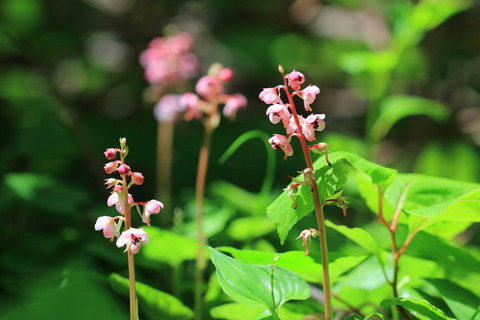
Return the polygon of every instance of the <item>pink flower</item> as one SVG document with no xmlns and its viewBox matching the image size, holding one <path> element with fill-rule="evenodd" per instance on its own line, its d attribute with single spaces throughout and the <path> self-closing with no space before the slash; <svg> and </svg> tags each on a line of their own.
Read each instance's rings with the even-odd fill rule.
<svg viewBox="0 0 480 320">
<path fill-rule="evenodd" d="M 315 229 L 311 228 L 309 229 L 303 230 L 300 234 L 296 239 L 302 238 L 303 244 L 303 245 L 305 248 L 305 256 L 308 256 L 309 254 L 309 249 L 308 242 L 309 242 L 311 237 L 315 237 L 318 235 L 318 231 Z"/>
<path fill-rule="evenodd" d="M 315 131 L 322 131 L 325 127 L 325 122 L 322 120 L 326 117 L 325 116 L 324 114 L 310 114 L 304 121 L 304 123 L 302 127 L 302 131 L 308 141 L 312 141 L 315 140 Z"/>
<path fill-rule="evenodd" d="M 274 124 L 276 124 L 281 121 L 286 129 L 290 121 L 290 114 L 286 106 L 282 104 L 273 104 L 267 109 L 266 113 L 269 117 L 270 122 Z"/>
<path fill-rule="evenodd" d="M 120 198 L 117 192 L 113 192 L 109 197 L 107 200 L 107 204 L 109 207 L 115 205 L 117 212 L 121 213 L 123 216 L 125 210 L 123 201 Z M 131 205 L 134 203 L 134 202 L 133 198 L 131 194 L 128 194 L 128 204 Z"/>
<path fill-rule="evenodd" d="M 295 132 L 297 132 L 297 124 L 295 120 L 294 116 L 291 116 L 288 123 L 285 127 L 286 131 L 287 134 L 291 134 Z M 298 120 L 299 118 L 300 125 L 302 125 L 304 121 L 304 118 L 300 115 L 298 115 Z"/>
<path fill-rule="evenodd" d="M 96 231 L 103 230 L 103 234 L 105 238 L 112 238 L 116 236 L 118 236 L 119 232 L 118 231 L 118 227 L 115 221 L 112 217 L 106 216 L 100 216 L 102 217 L 98 217 L 94 227 Z"/>
<path fill-rule="evenodd" d="M 237 93 L 231 96 L 229 96 L 226 102 L 223 110 L 223 114 L 227 117 L 231 118 L 235 117 L 236 113 L 238 109 L 246 107 L 247 103 L 247 100 L 245 96 Z"/>
<path fill-rule="evenodd" d="M 139 172 L 132 172 L 131 177 L 133 184 L 138 185 L 142 185 L 144 181 L 144 176 Z"/>
<path fill-rule="evenodd" d="M 276 134 L 275 135 L 267 141 L 271 144 L 272 148 L 276 150 L 280 148 L 284 153 L 285 154 L 284 159 L 285 159 L 289 156 L 293 156 L 293 149 L 288 140 L 285 136 Z"/>
<path fill-rule="evenodd" d="M 147 233 L 142 229 L 130 228 L 122 233 L 117 240 L 116 245 L 118 248 L 126 246 L 125 250 L 133 254 L 138 253 L 142 243 L 147 244 L 149 243 L 149 239 Z"/>
<path fill-rule="evenodd" d="M 129 166 L 125 164 L 121 164 L 117 169 L 117 171 L 121 176 L 130 174 L 131 170 Z"/>
<path fill-rule="evenodd" d="M 313 110 L 309 107 L 314 101 L 316 97 L 316 95 L 320 93 L 320 89 L 316 86 L 314 85 L 310 85 L 303 90 L 298 92 L 299 96 L 304 100 L 304 104 L 305 110 L 309 111 Z"/>
<path fill-rule="evenodd" d="M 229 82 L 233 77 L 233 71 L 229 68 L 222 68 L 218 74 L 218 79 L 223 82 Z"/>
<path fill-rule="evenodd" d="M 186 93 L 181 96 L 179 103 L 180 101 L 180 106 L 186 111 L 185 116 L 185 120 L 190 120 L 196 118 L 198 119 L 202 117 L 202 112 L 201 112 L 199 107 L 200 101 L 199 97 L 195 94 L 193 93 Z"/>
<path fill-rule="evenodd" d="M 104 153 L 105 157 L 109 160 L 113 159 L 114 157 L 115 159 L 116 152 L 119 151 L 118 149 L 114 148 L 108 148 Z"/>
<path fill-rule="evenodd" d="M 174 120 L 177 112 L 181 111 L 180 100 L 180 96 L 175 94 L 167 94 L 160 99 L 157 103 L 154 108 L 154 115 L 158 122 L 166 122 Z"/>
<path fill-rule="evenodd" d="M 220 95 L 223 91 L 223 89 L 219 82 L 215 77 L 208 75 L 199 79 L 195 87 L 196 92 L 200 95 L 208 99 L 215 95 Z"/>
<path fill-rule="evenodd" d="M 119 162 L 118 160 L 116 161 L 110 162 L 104 165 L 104 171 L 108 174 L 110 174 L 114 172 L 117 168 Z"/>
<path fill-rule="evenodd" d="M 262 92 L 259 94 L 259 98 L 267 104 L 269 104 L 280 103 L 281 101 L 277 93 L 277 92 L 276 88 L 264 88 Z"/>
<path fill-rule="evenodd" d="M 305 79 L 304 75 L 303 74 L 299 72 L 294 70 L 294 71 L 286 75 L 286 78 L 287 76 L 289 86 L 294 90 L 299 90 L 302 83 L 304 83 Z"/>
<path fill-rule="evenodd" d="M 142 222 L 147 223 L 145 224 L 150 225 L 150 215 L 152 214 L 156 214 L 160 212 L 160 210 L 164 208 L 164 204 L 162 202 L 155 200 L 149 200 L 144 206 L 144 211 L 142 215 Z"/>
</svg>

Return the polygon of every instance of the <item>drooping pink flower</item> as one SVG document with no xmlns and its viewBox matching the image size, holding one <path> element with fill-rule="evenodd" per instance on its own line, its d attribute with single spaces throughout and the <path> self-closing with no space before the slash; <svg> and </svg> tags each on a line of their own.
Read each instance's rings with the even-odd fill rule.
<svg viewBox="0 0 480 320">
<path fill-rule="evenodd" d="M 305 248 L 305 256 L 308 256 L 309 254 L 309 247 L 308 242 L 309 242 L 311 237 L 316 237 L 318 234 L 318 230 L 311 228 L 310 229 L 306 229 L 302 231 L 298 237 L 297 236 L 296 240 L 302 237 L 303 245 Z"/>
<path fill-rule="evenodd" d="M 116 171 L 114 170 L 117 170 L 117 167 L 119 163 L 118 159 L 117 161 L 113 161 L 106 164 L 105 163 L 104 169 L 105 173 L 110 174 Z"/>
<path fill-rule="evenodd" d="M 116 152 L 119 151 L 118 149 L 114 148 L 108 148 L 104 153 L 105 157 L 109 160 L 113 159 L 114 157 L 115 159 Z"/>
<path fill-rule="evenodd" d="M 289 142 L 287 137 L 278 134 L 274 134 L 274 136 L 267 141 L 271 144 L 272 148 L 276 150 L 280 148 L 284 153 L 284 159 L 285 159 L 289 156 L 293 156 L 293 149 Z"/>
<path fill-rule="evenodd" d="M 281 121 L 286 129 L 290 121 L 290 113 L 285 105 L 281 104 L 273 104 L 267 109 L 266 113 L 269 117 L 270 122 L 274 124 L 276 124 Z"/>
<path fill-rule="evenodd" d="M 228 68 L 223 68 L 219 71 L 218 75 L 218 79 L 223 82 L 226 83 L 230 81 L 233 77 L 233 73 L 232 69 Z"/>
<path fill-rule="evenodd" d="M 175 94 L 167 94 L 160 99 L 157 103 L 154 108 L 154 115 L 158 122 L 166 122 L 174 120 L 178 112 L 183 110 L 180 104 L 180 96 Z"/>
<path fill-rule="evenodd" d="M 108 198 L 107 200 L 107 204 L 109 207 L 115 205 L 116 211 L 123 215 L 125 214 L 125 210 L 123 201 L 121 200 L 117 192 L 113 192 Z M 132 195 L 130 194 L 128 194 L 128 204 L 131 205 L 134 203 L 134 200 Z"/>
<path fill-rule="evenodd" d="M 302 131 L 308 141 L 312 141 L 315 140 L 315 131 L 322 131 L 325 127 L 325 122 L 322 120 L 326 117 L 325 116 L 324 114 L 310 114 L 304 121 L 304 123 L 302 127 Z"/>
<path fill-rule="evenodd" d="M 294 90 L 298 90 L 300 89 L 300 85 L 304 83 L 305 79 L 304 75 L 303 74 L 299 72 L 294 70 L 294 71 L 286 75 L 286 78 L 287 76 L 289 86 Z"/>
<path fill-rule="evenodd" d="M 131 170 L 129 166 L 125 164 L 121 164 L 117 169 L 117 172 L 122 176 L 130 174 Z"/>
<path fill-rule="evenodd" d="M 299 96 L 304 100 L 304 107 L 306 111 L 311 111 L 310 104 L 311 104 L 315 101 L 316 95 L 320 93 L 320 89 L 317 86 L 313 85 L 309 85 L 309 86 L 302 90 L 298 92 Z"/>
<path fill-rule="evenodd" d="M 160 210 L 164 208 L 164 204 L 162 202 L 155 200 L 149 200 L 144 206 L 144 210 L 142 214 L 142 222 L 147 223 L 145 224 L 150 225 L 150 215 L 153 214 L 157 214 L 161 211 Z"/>
<path fill-rule="evenodd" d="M 277 90 L 276 88 L 264 88 L 260 94 L 259 93 L 259 98 L 267 104 L 281 103 L 281 101 L 278 95 Z"/>
<path fill-rule="evenodd" d="M 118 236 L 119 233 L 117 224 L 113 218 L 108 216 L 100 216 L 102 217 L 98 217 L 94 227 L 96 231 L 103 230 L 103 234 L 105 238 L 112 238 Z"/>
<path fill-rule="evenodd" d="M 125 250 L 133 254 L 137 254 L 142 244 L 149 244 L 149 238 L 146 232 L 143 229 L 131 228 L 122 233 L 117 240 L 116 245 L 118 248 L 126 246 Z"/>
<path fill-rule="evenodd" d="M 138 185 L 142 185 L 144 181 L 144 176 L 139 172 L 132 172 L 131 175 L 131 177 L 133 184 Z"/>
<path fill-rule="evenodd" d="M 185 119 L 187 120 L 191 120 L 196 118 L 199 119 L 202 117 L 202 113 L 199 107 L 200 103 L 200 99 L 199 98 L 196 94 L 192 93 L 186 93 L 181 96 L 179 103 L 180 101 L 180 105 L 185 111 Z"/>
<path fill-rule="evenodd" d="M 247 100 L 245 96 L 237 93 L 228 97 L 224 107 L 223 112 L 224 116 L 231 118 L 235 117 L 237 110 L 246 107 L 247 103 Z"/>
<path fill-rule="evenodd" d="M 208 75 L 199 79 L 197 83 L 196 82 L 195 90 L 198 94 L 208 99 L 216 95 L 223 93 L 223 88 L 218 79 L 212 76 Z"/>
</svg>

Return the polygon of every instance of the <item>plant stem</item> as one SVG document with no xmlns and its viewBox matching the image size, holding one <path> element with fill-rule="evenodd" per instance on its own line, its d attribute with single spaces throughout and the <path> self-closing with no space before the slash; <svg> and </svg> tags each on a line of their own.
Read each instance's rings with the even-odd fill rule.
<svg viewBox="0 0 480 320">
<path fill-rule="evenodd" d="M 157 162 L 156 175 L 157 189 L 156 193 L 157 199 L 162 199 L 163 202 L 167 211 L 166 214 L 161 214 L 162 225 L 167 226 L 171 217 L 170 203 L 171 201 L 171 183 L 172 161 L 172 149 L 174 126 L 174 120 L 159 122 L 157 126 Z"/>
<path fill-rule="evenodd" d="M 137 311 L 136 310 L 136 300 L 135 277 L 135 270 L 133 253 L 128 250 L 127 252 L 128 258 L 129 290 L 130 306 L 130 320 L 136 320 Z M 131 210 L 128 200 L 128 187 L 126 175 L 122 175 L 123 195 L 124 211 L 125 221 L 125 229 L 127 230 L 131 228 Z M 120 152 L 120 156 L 121 164 L 125 164 L 123 152 Z"/>
<path fill-rule="evenodd" d="M 206 238 L 203 229 L 203 211 L 205 187 L 208 164 L 209 154 L 213 130 L 211 123 L 210 115 L 205 122 L 205 131 L 202 144 L 200 150 L 196 183 L 196 226 L 198 246 L 197 256 L 196 260 L 195 277 L 194 305 L 195 315 L 195 319 L 201 319 L 202 311 L 202 300 L 203 286 L 204 282 L 203 277 L 204 271 L 206 267 L 205 254 L 205 250 L 202 246 L 207 244 Z"/>
<path fill-rule="evenodd" d="M 304 157 L 307 165 L 311 172 L 313 177 L 313 181 L 310 181 L 310 185 L 313 197 L 313 202 L 314 202 L 319 234 L 319 241 L 321 250 L 322 266 L 322 271 L 325 305 L 325 320 L 332 320 L 331 298 L 331 294 L 329 274 L 328 253 L 328 248 L 327 244 L 325 223 L 323 210 L 323 206 L 320 201 L 318 193 L 318 189 L 314 172 L 313 164 L 309 149 L 308 150 L 307 142 L 302 130 L 297 130 L 297 136 L 299 139 Z M 283 76 L 284 84 L 284 89 L 289 102 L 291 112 L 295 120 L 297 128 L 302 128 L 295 106 L 292 95 L 289 90 L 285 76 Z"/>
</svg>

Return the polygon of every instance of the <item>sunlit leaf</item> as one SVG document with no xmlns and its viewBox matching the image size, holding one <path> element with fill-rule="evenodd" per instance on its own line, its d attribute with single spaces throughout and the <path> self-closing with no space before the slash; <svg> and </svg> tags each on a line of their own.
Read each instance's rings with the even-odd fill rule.
<svg viewBox="0 0 480 320">
<path fill-rule="evenodd" d="M 160 319 L 158 318 L 173 320 L 184 320 L 193 318 L 193 312 L 175 297 L 166 293 L 139 282 L 135 282 L 136 290 L 140 309 L 151 319 Z M 129 295 L 129 279 L 124 278 L 117 274 L 110 274 L 110 283 L 115 290 L 120 293 L 127 296 Z"/>
<path fill-rule="evenodd" d="M 307 299 L 310 295 L 310 290 L 307 284 L 301 277 L 286 269 L 273 265 L 253 265 L 242 262 L 229 257 L 210 247 L 212 261 L 217 269 L 218 280 L 224 291 L 237 302 L 254 306 L 263 306 L 274 314 L 282 304 L 291 299 Z"/>
<path fill-rule="evenodd" d="M 269 218 L 265 216 L 261 217 L 257 216 L 250 216 L 252 217 L 247 217 L 235 219 L 229 226 L 227 230 L 228 235 L 232 237 L 233 239 L 241 241 L 246 241 L 254 239 L 264 235 L 270 232 L 276 228 L 272 223 L 272 222 Z"/>
<path fill-rule="evenodd" d="M 210 309 L 210 314 L 213 318 L 217 319 L 236 320 L 256 320 L 264 312 L 265 308 L 263 307 L 258 307 L 237 303 L 228 303 L 218 306 L 214 307 Z"/>
<path fill-rule="evenodd" d="M 422 299 L 402 298 L 390 298 L 392 299 L 387 299 L 381 302 L 381 307 L 399 306 L 403 307 L 407 309 L 415 311 L 419 313 L 428 317 L 432 320 L 454 320 L 454 319 L 447 317 L 443 311 L 430 304 L 428 301 Z"/>
</svg>

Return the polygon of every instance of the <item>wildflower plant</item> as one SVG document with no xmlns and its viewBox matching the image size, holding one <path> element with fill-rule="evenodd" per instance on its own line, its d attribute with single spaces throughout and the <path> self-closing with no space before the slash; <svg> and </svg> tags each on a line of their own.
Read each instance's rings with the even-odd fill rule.
<svg viewBox="0 0 480 320">
<path fill-rule="evenodd" d="M 141 228 L 136 228 L 132 227 L 131 216 L 131 208 L 135 207 L 143 223 L 150 225 L 150 219 L 152 214 L 158 214 L 164 207 L 163 203 L 157 200 L 150 200 L 146 202 L 135 202 L 128 190 L 135 185 L 142 185 L 144 181 L 144 177 L 141 173 L 132 171 L 129 165 L 124 162 L 129 150 L 125 138 L 120 138 L 120 148 L 110 148 L 105 151 L 104 155 L 110 161 L 104 167 L 105 172 L 108 174 L 118 173 L 119 178 L 112 178 L 106 179 L 107 188 L 111 188 L 112 192 L 107 201 L 107 205 L 110 207 L 114 206 L 116 210 L 120 215 L 114 217 L 106 216 L 102 216 L 97 219 L 94 228 L 98 231 L 103 231 L 103 236 L 113 242 L 116 237 L 116 246 L 120 248 L 124 247 L 128 257 L 128 264 L 130 287 L 130 320 L 137 319 L 135 284 L 134 254 L 138 253 L 143 244 L 149 244 L 149 238 L 147 233 Z M 123 224 L 125 226 L 121 232 Z"/>
</svg>

